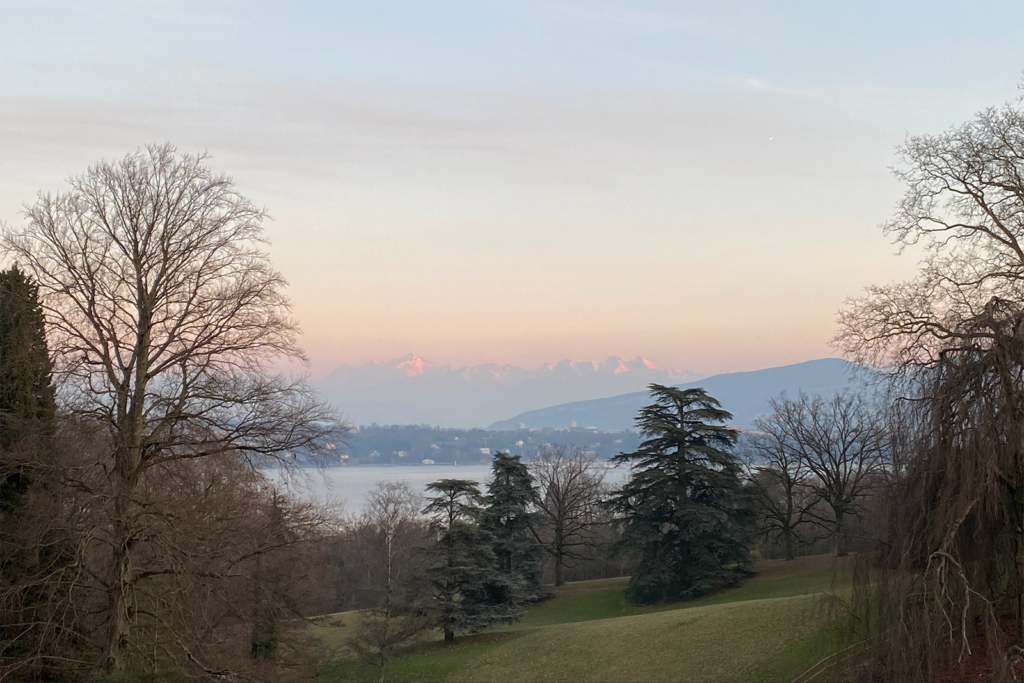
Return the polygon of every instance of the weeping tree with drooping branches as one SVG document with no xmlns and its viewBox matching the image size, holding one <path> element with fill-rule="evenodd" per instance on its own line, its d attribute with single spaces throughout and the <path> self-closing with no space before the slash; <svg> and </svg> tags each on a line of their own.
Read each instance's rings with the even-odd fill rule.
<svg viewBox="0 0 1024 683">
<path fill-rule="evenodd" d="M 884 227 L 901 245 L 923 245 L 925 256 L 915 280 L 869 289 L 866 297 L 849 302 L 840 315 L 839 343 L 853 358 L 890 368 L 896 397 L 893 413 L 894 455 L 879 569 L 867 573 L 854 592 L 850 622 L 857 638 L 869 638 L 881 675 L 898 680 L 930 680 L 982 647 L 988 653 L 993 677 L 1024 676 L 1024 113 L 1021 102 L 983 111 L 972 120 L 945 133 L 909 138 L 896 173 L 908 189 L 893 219 Z"/>
</svg>

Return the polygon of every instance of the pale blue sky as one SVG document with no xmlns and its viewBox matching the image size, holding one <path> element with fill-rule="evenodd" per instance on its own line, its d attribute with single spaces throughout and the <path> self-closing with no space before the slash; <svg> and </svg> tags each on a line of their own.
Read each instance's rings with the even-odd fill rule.
<svg viewBox="0 0 1024 683">
<path fill-rule="evenodd" d="M 906 133 L 937 132 L 982 108 L 1016 98 L 1024 64 L 1024 3 L 1014 2 L 353 2 L 3 2 L 0 8 L 0 219 L 18 222 L 20 204 L 98 159 L 118 157 L 146 142 L 170 140 L 186 151 L 209 150 L 213 167 L 233 175 L 244 192 L 271 211 L 272 257 L 287 277 L 317 374 L 337 363 L 392 358 L 410 350 L 438 362 L 535 364 L 549 360 L 643 355 L 679 369 L 710 371 L 746 369 L 828 355 L 838 305 L 866 285 L 908 275 L 914 263 L 897 258 L 878 230 L 901 192 L 886 170 Z"/>
</svg>

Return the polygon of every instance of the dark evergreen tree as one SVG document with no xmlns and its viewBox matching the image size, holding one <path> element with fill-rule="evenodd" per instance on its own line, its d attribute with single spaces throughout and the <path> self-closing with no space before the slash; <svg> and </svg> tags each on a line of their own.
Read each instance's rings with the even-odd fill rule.
<svg viewBox="0 0 1024 683">
<path fill-rule="evenodd" d="M 12 673 L 15 679 L 52 680 L 65 678 L 83 644 L 77 614 L 70 606 L 80 569 L 58 485 L 61 474 L 57 459 L 55 394 L 42 314 L 36 284 L 16 266 L 0 273 L 0 679 Z"/>
<path fill-rule="evenodd" d="M 476 482 L 456 479 L 444 479 L 427 485 L 427 491 L 435 494 L 423 512 L 431 516 L 430 527 L 434 534 L 434 541 L 427 550 L 429 576 L 434 587 L 437 625 L 443 630 L 445 640 L 452 641 L 457 631 L 479 631 L 493 624 L 512 619 L 507 611 L 489 601 L 487 586 L 497 581 L 496 560 L 493 550 L 494 538 L 480 524 L 483 514 L 482 497 Z"/>
<path fill-rule="evenodd" d="M 652 384 L 650 388 L 655 403 L 642 408 L 636 422 L 644 438 L 636 452 L 617 455 L 613 460 L 633 466 L 631 477 L 608 501 L 623 523 L 623 535 L 620 545 L 634 547 L 640 555 L 640 564 L 630 581 L 626 596 L 634 604 L 693 598 L 714 589 L 735 584 L 750 564 L 749 541 L 756 520 L 748 493 L 742 487 L 740 463 L 732 451 L 737 431 L 721 424 L 733 417 L 702 389 L 681 389 Z"/>
<path fill-rule="evenodd" d="M 40 459 L 53 434 L 55 414 L 55 397 L 52 382 L 52 368 L 45 336 L 44 322 L 36 285 L 15 266 L 0 273 L 0 515 L 13 509 L 30 484 L 34 467 L 41 464 Z"/>
<path fill-rule="evenodd" d="M 540 522 L 534 509 L 538 496 L 531 474 L 519 456 L 513 456 L 508 453 L 497 453 L 492 463 L 492 478 L 488 486 L 482 525 L 494 538 L 493 549 L 496 559 L 497 576 L 487 584 L 488 599 L 491 604 L 507 611 L 510 617 L 521 615 L 525 604 L 541 599 L 544 593 L 541 584 L 541 566 L 544 549 L 533 531 Z"/>
</svg>

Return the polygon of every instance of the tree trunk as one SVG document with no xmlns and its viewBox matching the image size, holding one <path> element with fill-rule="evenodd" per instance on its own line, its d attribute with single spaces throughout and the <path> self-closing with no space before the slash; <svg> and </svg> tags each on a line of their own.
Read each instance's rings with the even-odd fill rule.
<svg viewBox="0 0 1024 683">
<path fill-rule="evenodd" d="M 449 628 L 450 627 L 445 627 L 444 632 L 444 640 L 447 642 L 454 641 L 455 636 L 454 631 Z"/>
<path fill-rule="evenodd" d="M 132 553 L 134 541 L 130 518 L 131 514 L 130 485 L 126 482 L 120 482 L 120 490 L 116 492 L 112 553 L 110 569 L 110 582 L 108 587 L 107 634 L 107 644 L 105 656 L 105 668 L 109 671 L 123 671 L 125 667 L 125 651 L 127 647 L 131 620 L 134 612 L 134 606 L 132 598 Z"/>
<path fill-rule="evenodd" d="M 1017 559 L 1017 574 L 1016 579 L 1018 596 L 1017 597 L 1017 632 L 1017 644 L 1024 652 L 1024 528 L 1019 528 L 1017 542 L 1018 546 Z"/>
<path fill-rule="evenodd" d="M 794 560 L 793 549 L 793 515 L 794 511 L 793 488 L 792 480 L 787 473 L 787 482 L 785 486 L 786 496 L 786 516 L 784 529 L 785 551 L 785 560 Z"/>
<path fill-rule="evenodd" d="M 385 532 L 386 550 L 386 584 L 384 614 L 384 622 L 379 647 L 379 683 L 384 683 L 390 635 L 390 622 L 392 617 L 394 584 L 393 575 L 393 541 L 394 529 L 389 529 Z"/>
<path fill-rule="evenodd" d="M 848 555 L 845 531 L 844 518 L 844 511 L 836 511 L 835 531 L 836 541 L 836 557 L 844 557 Z"/>
<path fill-rule="evenodd" d="M 145 419 L 144 409 L 148 367 L 147 361 L 150 335 L 148 318 L 140 308 L 139 335 L 135 349 L 137 360 L 134 371 L 135 384 L 129 395 L 127 389 L 119 393 L 117 400 L 116 433 L 113 460 L 115 477 L 113 484 L 114 509 L 113 532 L 113 551 L 111 561 L 110 584 L 108 588 L 108 634 L 105 660 L 107 671 L 123 671 L 126 664 L 125 656 L 135 609 L 133 594 L 132 560 L 135 535 L 134 504 L 132 499 L 141 474 L 143 435 Z"/>
<path fill-rule="evenodd" d="M 1018 477 L 1018 485 L 1015 494 L 1017 505 L 1016 572 L 1015 580 L 1017 591 L 1017 644 L 1024 653 L 1024 477 Z"/>
<path fill-rule="evenodd" d="M 560 586 L 564 583 L 562 570 L 563 568 L 564 528 L 562 519 L 560 516 L 556 521 L 553 544 L 555 556 L 555 586 Z"/>
</svg>

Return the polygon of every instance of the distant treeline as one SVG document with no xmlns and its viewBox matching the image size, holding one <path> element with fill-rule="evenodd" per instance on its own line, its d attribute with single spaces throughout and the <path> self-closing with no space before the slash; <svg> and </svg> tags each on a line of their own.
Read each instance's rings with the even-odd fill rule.
<svg viewBox="0 0 1024 683">
<path fill-rule="evenodd" d="M 639 443 L 639 433 L 616 431 L 612 432 L 578 428 L 563 430 L 547 428 L 534 430 L 524 429 L 502 431 L 440 428 L 423 425 L 374 425 L 360 427 L 349 437 L 348 443 L 337 447 L 338 463 L 361 464 L 419 464 L 427 458 L 438 464 L 490 464 L 494 453 L 505 452 L 522 456 L 528 460 L 539 451 L 556 446 L 576 447 L 593 452 L 599 459 L 608 459 L 620 453 L 634 451 Z"/>
</svg>

